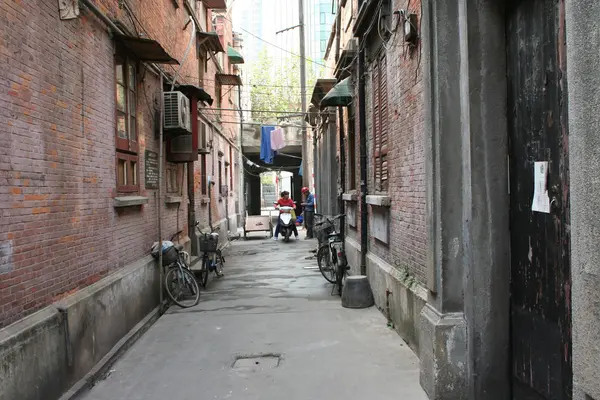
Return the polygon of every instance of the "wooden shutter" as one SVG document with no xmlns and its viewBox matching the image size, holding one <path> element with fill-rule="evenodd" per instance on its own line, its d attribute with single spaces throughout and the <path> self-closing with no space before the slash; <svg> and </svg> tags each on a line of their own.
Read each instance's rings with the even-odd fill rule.
<svg viewBox="0 0 600 400">
<path fill-rule="evenodd" d="M 373 133 L 373 150 L 374 172 L 374 181 L 375 187 L 378 187 L 378 183 L 381 178 L 381 170 L 379 160 L 379 149 L 380 121 L 379 117 L 380 105 L 380 78 L 379 63 L 375 62 L 373 66 L 372 82 L 373 94 L 373 125 L 372 129 Z"/>
<path fill-rule="evenodd" d="M 381 176 L 380 181 L 379 190 L 386 191 L 388 190 L 388 164 L 387 157 L 389 141 L 388 107 L 387 78 L 386 57 L 383 55 L 380 60 L 379 65 L 379 97 L 380 95 L 379 104 L 380 131 L 379 138 L 379 161 Z"/>
</svg>

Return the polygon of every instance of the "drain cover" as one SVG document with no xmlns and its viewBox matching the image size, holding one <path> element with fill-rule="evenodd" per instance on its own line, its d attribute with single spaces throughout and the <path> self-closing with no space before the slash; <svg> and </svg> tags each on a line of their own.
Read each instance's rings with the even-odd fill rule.
<svg viewBox="0 0 600 400">
<path fill-rule="evenodd" d="M 236 357 L 232 367 L 235 369 L 242 369 L 246 370 L 251 369 L 270 369 L 275 368 L 279 366 L 280 359 L 280 355 L 272 354 L 266 355 L 244 356 Z"/>
</svg>

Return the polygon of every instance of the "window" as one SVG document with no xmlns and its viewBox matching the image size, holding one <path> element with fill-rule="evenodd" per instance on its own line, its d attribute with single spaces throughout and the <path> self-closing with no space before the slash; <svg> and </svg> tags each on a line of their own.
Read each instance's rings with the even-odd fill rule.
<svg viewBox="0 0 600 400">
<path fill-rule="evenodd" d="M 138 166 L 137 115 L 136 66 L 134 62 L 126 57 L 118 55 L 115 59 L 115 102 L 116 106 L 115 110 L 116 120 L 115 138 L 116 152 L 116 180 L 118 192 L 136 192 L 139 190 L 138 173 Z"/>
<path fill-rule="evenodd" d="M 126 193 L 129 192 L 134 192 L 138 191 L 138 172 L 137 155 L 128 154 L 118 151 L 117 151 L 116 155 L 117 167 L 116 165 L 117 187 L 117 191 Z"/>
<path fill-rule="evenodd" d="M 327 45 L 327 40 L 321 40 L 320 43 L 320 51 L 322 52 L 326 51 Z"/>
<path fill-rule="evenodd" d="M 353 113 L 350 106 L 349 113 L 347 142 L 348 154 L 348 163 L 349 181 L 348 190 L 356 190 L 356 149 L 355 126 L 354 128 L 355 121 Z"/>
<path fill-rule="evenodd" d="M 230 164 L 229 179 L 229 192 L 231 193 L 233 189 L 233 150 L 231 146 L 229 148 L 229 160 Z"/>
<path fill-rule="evenodd" d="M 218 108 L 217 115 L 221 117 L 222 99 L 222 88 L 221 84 L 217 83 L 216 82 L 215 88 L 216 108 Z"/>
<path fill-rule="evenodd" d="M 179 168 L 177 164 L 168 163 L 166 168 L 167 188 L 167 193 L 176 193 L 180 192 L 180 183 Z"/>
<path fill-rule="evenodd" d="M 199 71 L 199 87 L 203 88 L 204 86 L 204 75 L 206 68 L 206 55 L 204 51 L 204 50 L 199 48 L 198 63 Z"/>
<path fill-rule="evenodd" d="M 207 169 L 206 158 L 206 154 L 201 154 L 201 161 L 200 165 L 201 169 L 201 194 L 203 195 L 207 195 Z"/>
<path fill-rule="evenodd" d="M 320 15 L 320 23 L 322 24 L 326 24 L 327 20 L 326 14 L 325 12 L 321 12 Z"/>
<path fill-rule="evenodd" d="M 207 134 L 207 126 L 204 122 L 199 122 L 198 137 L 198 144 L 199 152 L 205 153 L 208 151 Z"/>
<path fill-rule="evenodd" d="M 388 108 L 387 79 L 386 62 L 385 53 L 377 58 L 379 59 L 373 65 L 372 81 L 373 93 L 373 131 L 374 183 L 376 191 L 385 192 L 388 190 L 388 162 L 387 158 L 388 148 Z"/>
<path fill-rule="evenodd" d="M 124 151 L 137 152 L 137 142 L 136 103 L 136 75 L 135 66 L 130 60 L 123 58 L 117 58 L 115 66 L 116 94 L 116 122 L 117 148 Z"/>
<path fill-rule="evenodd" d="M 219 191 L 220 195 L 222 191 L 222 184 L 223 180 L 222 171 L 222 160 L 219 160 L 218 163 L 218 179 Z"/>
</svg>

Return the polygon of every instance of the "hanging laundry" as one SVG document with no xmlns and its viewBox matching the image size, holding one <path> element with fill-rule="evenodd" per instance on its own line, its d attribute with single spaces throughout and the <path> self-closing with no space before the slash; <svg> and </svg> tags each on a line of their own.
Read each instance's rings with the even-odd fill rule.
<svg viewBox="0 0 600 400">
<path fill-rule="evenodd" d="M 261 126 L 261 136 L 260 159 L 268 164 L 273 164 L 273 158 L 275 154 L 271 146 L 271 134 L 275 127 L 273 126 Z"/>
<path fill-rule="evenodd" d="M 271 132 L 271 146 L 272 150 L 276 151 L 282 149 L 286 146 L 283 129 L 279 128 L 277 128 Z"/>
<path fill-rule="evenodd" d="M 303 162 L 301 161 L 298 174 L 299 176 L 303 176 Z"/>
</svg>

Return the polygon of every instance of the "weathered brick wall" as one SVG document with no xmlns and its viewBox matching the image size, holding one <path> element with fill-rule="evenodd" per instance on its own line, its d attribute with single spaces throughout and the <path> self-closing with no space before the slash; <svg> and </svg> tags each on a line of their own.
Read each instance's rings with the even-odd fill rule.
<svg viewBox="0 0 600 400">
<path fill-rule="evenodd" d="M 113 44 L 101 22 L 84 9 L 78 20 L 60 21 L 56 2 L 8 0 L 0 5 L 0 326 L 5 326 L 69 293 L 94 282 L 112 271 L 149 253 L 149 248 L 157 236 L 157 192 L 144 189 L 144 149 L 158 151 L 158 142 L 154 137 L 152 110 L 158 88 L 158 77 L 142 67 L 138 76 L 138 117 L 140 194 L 149 197 L 149 203 L 141 207 L 118 210 L 113 207 L 115 188 L 115 137 Z M 116 1 L 103 0 L 97 4 L 110 16 L 119 20 L 133 32 L 147 32 L 148 36 L 158 40 L 173 57 L 181 59 L 190 35 L 181 31 L 187 19 L 184 8 L 175 9 L 170 1 L 129 1 L 135 16 L 129 17 Z M 187 229 L 187 198 L 182 189 L 184 199 L 179 206 L 170 206 L 164 209 L 163 236 L 167 238 L 178 230 Z M 183 68 L 184 81 L 197 83 L 197 65 L 193 50 Z M 175 67 L 165 67 L 166 71 L 173 73 Z M 183 187 L 187 179 L 182 171 Z"/>
<path fill-rule="evenodd" d="M 405 45 L 401 29 L 387 44 L 387 64 L 389 115 L 390 145 L 388 154 L 389 174 L 389 189 L 387 194 L 392 198 L 390 222 L 390 244 L 386 245 L 370 237 L 370 251 L 399 268 L 407 268 L 419 281 L 424 282 L 426 278 L 425 164 L 423 113 L 423 88 L 420 58 L 420 48 L 410 48 Z M 368 129 L 369 193 L 376 194 L 373 173 L 372 96 L 372 65 L 367 65 L 368 72 L 367 85 L 367 121 Z M 416 13 L 420 22 L 420 0 L 410 0 L 410 12 Z M 392 9 L 405 9 L 409 3 L 405 0 L 395 0 Z"/>
</svg>

